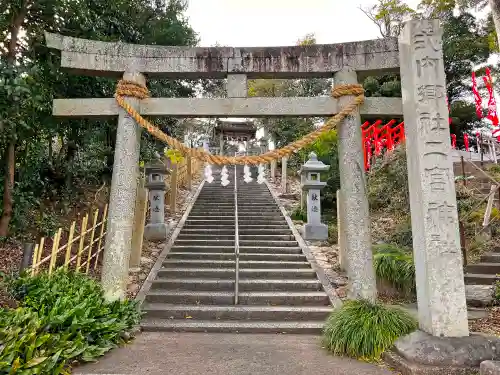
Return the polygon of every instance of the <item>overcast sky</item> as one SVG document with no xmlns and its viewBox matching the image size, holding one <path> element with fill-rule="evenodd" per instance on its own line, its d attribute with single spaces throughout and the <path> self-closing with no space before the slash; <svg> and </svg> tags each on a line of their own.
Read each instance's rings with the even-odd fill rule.
<svg viewBox="0 0 500 375">
<path fill-rule="evenodd" d="M 309 33 L 315 34 L 318 43 L 322 44 L 346 42 L 379 38 L 378 28 L 360 11 L 359 6 L 364 8 L 374 4 L 376 0 L 225 0 L 188 0 L 189 6 L 187 13 L 191 27 L 198 33 L 201 40 L 199 46 L 212 46 L 216 44 L 237 47 L 294 45 L 298 39 Z M 410 6 L 415 7 L 421 1 L 417 0 L 407 0 Z"/>
</svg>

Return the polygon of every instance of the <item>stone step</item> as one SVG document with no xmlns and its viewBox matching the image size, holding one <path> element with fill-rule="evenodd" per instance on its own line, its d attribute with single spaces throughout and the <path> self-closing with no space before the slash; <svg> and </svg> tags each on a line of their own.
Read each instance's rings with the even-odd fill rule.
<svg viewBox="0 0 500 375">
<path fill-rule="evenodd" d="M 284 221 L 284 217 L 278 212 L 274 212 L 276 213 L 265 213 L 259 214 L 253 213 L 246 215 L 248 214 L 240 214 L 239 212 L 238 218 L 238 222 L 241 223 L 257 221 L 260 221 L 261 223 L 265 223 L 269 220 L 276 220 L 283 219 Z"/>
<path fill-rule="evenodd" d="M 221 213 L 221 216 L 228 214 L 233 214 L 235 211 L 235 207 L 227 207 L 229 208 L 223 207 L 208 207 L 204 206 L 204 207 L 193 208 L 190 212 L 190 215 L 195 213 L 198 214 L 204 214 L 208 213 L 213 214 L 217 213 L 217 214 Z"/>
<path fill-rule="evenodd" d="M 500 263 L 478 263 L 476 264 L 471 264 L 466 267 L 466 269 L 467 273 L 478 274 L 491 274 L 495 275 L 499 273 L 500 273 Z"/>
<path fill-rule="evenodd" d="M 259 212 L 263 211 L 276 212 L 280 211 L 278 207 L 273 205 L 260 206 L 256 206 L 251 204 L 244 206 L 238 205 L 238 210 L 242 212 Z"/>
<path fill-rule="evenodd" d="M 324 321 L 333 309 L 329 306 L 270 306 L 238 305 L 228 306 L 206 305 L 181 305 L 154 303 L 145 303 L 142 309 L 148 318 L 180 319 L 192 321 L 201 320 L 207 320 L 254 321 L 258 320 L 271 321 L 300 321 L 315 320 Z"/>
<path fill-rule="evenodd" d="M 295 239 L 295 238 L 291 229 L 287 228 L 281 228 L 277 229 L 273 228 L 242 228 L 238 226 L 240 236 L 242 236 L 239 238 L 244 238 L 244 236 L 253 235 L 286 235 L 293 239 Z"/>
<path fill-rule="evenodd" d="M 203 229 L 183 227 L 180 233 L 181 234 L 187 234 L 192 233 L 196 234 L 200 233 L 209 234 L 224 234 L 233 235 L 234 237 L 235 232 L 234 228 L 203 228 Z"/>
<path fill-rule="evenodd" d="M 277 206 L 272 202 L 266 203 L 267 204 L 257 203 L 258 202 L 253 203 L 253 205 L 251 202 L 243 204 L 238 204 L 238 209 L 241 210 L 259 210 L 257 211 L 264 210 L 272 210 L 279 211 L 279 207 Z"/>
<path fill-rule="evenodd" d="M 287 223 L 284 217 L 268 218 L 258 220 L 245 218 L 246 217 L 239 217 L 238 223 L 238 227 L 243 227 L 251 225 L 256 225 L 260 226 L 267 225 L 271 226 L 274 225 L 287 225 Z"/>
<path fill-rule="evenodd" d="M 298 245 L 297 241 L 293 240 L 288 241 L 282 240 L 278 241 L 264 240 L 244 240 L 240 238 L 239 243 L 240 246 L 251 246 L 272 247 L 294 247 L 298 246 Z"/>
<path fill-rule="evenodd" d="M 214 214 L 207 213 L 201 214 L 195 213 L 188 215 L 188 220 L 210 220 L 214 221 L 214 220 L 218 221 L 220 220 L 231 221 L 232 218 L 233 223 L 235 219 L 234 217 L 234 213 L 231 215 L 221 215 L 218 213 L 212 213 Z"/>
<path fill-rule="evenodd" d="M 218 253 L 214 252 L 210 253 L 210 252 L 205 253 L 201 252 L 171 252 L 167 255 L 169 259 L 193 259 L 216 260 L 235 260 L 234 248 L 230 248 L 234 251 L 225 253 L 223 252 Z M 240 253 L 240 260 L 254 260 L 281 261 L 306 261 L 305 255 L 301 254 L 274 254 L 244 253 Z"/>
<path fill-rule="evenodd" d="M 189 239 L 178 239 L 174 242 L 178 245 L 191 246 L 234 246 L 235 242 L 233 237 L 233 239 L 225 240 L 219 240 L 213 239 L 215 240 L 201 239 L 197 240 Z"/>
<path fill-rule="evenodd" d="M 330 302 L 326 293 L 322 291 L 303 291 L 293 292 L 289 291 L 283 292 L 242 292 L 238 294 L 239 303 L 243 305 L 290 305 L 294 306 L 301 305 L 319 305 L 328 306 Z M 146 302 L 157 303 L 202 304 L 221 305 L 230 305 L 234 303 L 234 291 L 174 291 L 159 289 L 151 289 L 146 298 Z"/>
<path fill-rule="evenodd" d="M 217 332 L 222 333 L 279 333 L 302 334 L 320 334 L 325 323 L 321 321 L 295 321 L 277 322 L 273 321 L 269 322 L 265 321 L 203 321 L 160 319 L 145 319 L 141 324 L 142 330 L 146 332 L 202 332 L 213 333 Z"/>
<path fill-rule="evenodd" d="M 235 264 L 234 258 L 233 260 L 208 261 L 205 259 L 166 259 L 162 265 L 165 268 L 233 268 Z M 310 268 L 309 262 L 305 261 L 256 261 L 240 260 L 239 265 L 240 268 L 274 269 L 285 268 Z"/>
<path fill-rule="evenodd" d="M 248 253 L 259 254 L 274 254 L 278 255 L 285 254 L 302 254 L 302 251 L 300 247 L 272 247 L 250 246 L 240 246 L 240 254 Z M 172 252 L 188 252 L 211 253 L 234 253 L 235 251 L 234 244 L 230 246 L 223 246 L 219 245 L 211 246 L 199 246 L 185 245 L 175 244 L 172 248 Z"/>
<path fill-rule="evenodd" d="M 239 207 L 248 207 L 253 205 L 251 204 L 255 204 L 256 206 L 267 207 L 277 207 L 277 206 L 274 200 L 270 197 L 265 199 L 253 198 L 246 198 L 244 199 L 240 197 L 238 197 L 238 202 L 237 202 Z"/>
<path fill-rule="evenodd" d="M 234 232 L 235 223 L 233 222 L 231 223 L 223 224 L 216 224 L 204 225 L 200 223 L 190 224 L 185 224 L 182 229 L 191 229 L 196 230 L 213 229 L 217 230 L 218 229 L 230 229 Z"/>
<path fill-rule="evenodd" d="M 219 279 L 224 278 L 235 278 L 235 268 L 161 268 L 158 272 L 157 278 L 215 278 Z M 241 278 L 266 279 L 288 279 L 292 278 L 299 279 L 311 278 L 316 279 L 316 272 L 310 268 L 292 269 L 288 268 L 272 269 L 244 269 L 240 268 L 239 274 Z"/>
<path fill-rule="evenodd" d="M 225 189 L 220 189 L 222 190 L 214 191 L 202 191 L 198 197 L 197 202 L 212 202 L 215 200 L 214 199 L 218 201 L 229 201 L 234 202 L 234 190 L 230 191 L 225 191 Z"/>
<path fill-rule="evenodd" d="M 204 211 L 198 210 L 192 210 L 189 215 L 190 217 L 197 216 L 211 217 L 212 216 L 229 216 L 234 217 L 235 215 L 235 211 L 234 209 L 226 211 L 224 210 L 215 209 L 213 210 L 202 210 Z"/>
<path fill-rule="evenodd" d="M 249 240 L 258 241 L 294 241 L 295 237 L 291 234 L 287 235 L 274 234 L 245 234 L 241 233 L 239 236 L 240 243 L 243 241 L 251 241 Z"/>
<path fill-rule="evenodd" d="M 235 286 L 234 279 L 210 279 L 194 278 L 164 279 L 160 278 L 153 281 L 151 289 L 155 289 L 185 291 L 232 291 L 234 294 Z M 239 279 L 239 292 L 252 291 L 321 291 L 322 287 L 321 283 L 314 279 L 268 280 L 270 279 Z"/>
<path fill-rule="evenodd" d="M 495 274 L 480 274 L 466 273 L 465 278 L 465 283 L 469 285 L 492 285 L 495 281 L 497 279 Z"/>
<path fill-rule="evenodd" d="M 212 208 L 218 208 L 216 207 L 223 208 L 234 208 L 235 206 L 234 202 L 216 202 L 215 203 L 213 199 L 211 201 L 207 202 L 199 203 L 201 202 L 197 200 L 195 204 L 194 203 L 193 208 L 207 207 Z"/>
<path fill-rule="evenodd" d="M 227 218 L 219 220 L 194 219 L 189 217 L 188 218 L 184 226 L 194 225 L 198 225 L 200 224 L 209 226 L 212 225 L 230 225 L 234 226 L 235 222 L 234 218 L 229 219 Z"/>
<path fill-rule="evenodd" d="M 259 224 L 244 224 L 238 223 L 238 227 L 240 231 L 243 230 L 255 230 L 259 231 L 272 230 L 279 230 L 286 229 L 290 230 L 289 226 L 288 225 L 286 221 L 282 224 L 263 225 Z"/>
<path fill-rule="evenodd" d="M 209 206 L 215 206 L 216 204 L 220 204 L 223 206 L 233 207 L 235 206 L 235 202 L 234 195 L 222 197 L 217 194 L 213 194 L 213 195 L 205 197 L 198 198 L 194 204 L 193 207 Z"/>
<path fill-rule="evenodd" d="M 178 237 L 178 240 L 202 240 L 211 241 L 226 240 L 230 240 L 234 241 L 235 239 L 235 234 L 222 234 L 208 233 L 204 233 L 200 231 L 196 233 L 191 233 L 181 232 Z"/>
<path fill-rule="evenodd" d="M 283 247 L 281 246 L 243 246 L 240 242 L 240 253 L 252 253 L 275 254 L 302 254 L 302 250 L 300 247 L 296 246 Z"/>
<path fill-rule="evenodd" d="M 482 261 L 480 262 L 491 263 L 499 263 L 500 265 L 500 253 L 498 252 L 488 252 L 490 253 L 483 254 L 480 259 Z"/>
</svg>

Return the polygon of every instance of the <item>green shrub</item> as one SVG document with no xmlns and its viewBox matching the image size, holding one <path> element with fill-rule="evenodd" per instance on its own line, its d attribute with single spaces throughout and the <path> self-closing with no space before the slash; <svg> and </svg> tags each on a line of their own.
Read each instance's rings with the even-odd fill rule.
<svg viewBox="0 0 500 375">
<path fill-rule="evenodd" d="M 307 222 L 307 211 L 302 209 L 302 211 L 300 207 L 297 207 L 292 213 L 290 216 L 292 220 Z"/>
<path fill-rule="evenodd" d="M 399 337 L 410 333 L 416 329 L 418 325 L 416 321 L 412 316 L 402 309 L 371 302 L 354 300 L 346 302 L 343 306 L 333 311 L 328 318 L 323 334 L 323 342 L 326 348 L 335 355 L 344 355 L 360 359 L 377 359 L 386 349 L 390 348 Z"/>
<path fill-rule="evenodd" d="M 404 146 L 396 148 L 393 152 L 387 153 L 383 156 L 377 157 L 374 162 L 371 170 L 367 175 L 367 191 L 371 211 L 383 211 L 399 215 L 403 212 L 409 212 L 409 200 L 408 177 L 405 148 Z"/>
<path fill-rule="evenodd" d="M 411 248 L 413 244 L 411 220 L 410 216 L 407 216 L 397 225 L 393 233 L 389 237 L 389 242 L 396 244 L 402 247 Z"/>
<path fill-rule="evenodd" d="M 333 244 L 337 244 L 338 242 L 338 228 L 336 224 L 334 223 L 330 223 L 328 226 L 328 243 Z"/>
<path fill-rule="evenodd" d="M 413 256 L 411 253 L 397 246 L 388 244 L 374 245 L 374 266 L 376 275 L 378 279 L 386 281 L 399 291 L 403 292 L 407 295 L 412 295 L 415 291 L 415 270 Z"/>
<path fill-rule="evenodd" d="M 8 280 L 7 285 L 13 296 L 19 299 L 20 307 L 15 310 L 0 310 L 0 342 L 4 346 L 0 353 L 0 374 L 8 374 L 10 369 L 17 369 L 11 374 L 66 374 L 72 361 L 91 361 L 130 339 L 129 331 L 140 321 L 140 313 L 136 302 L 127 300 L 108 303 L 104 300 L 102 287 L 95 281 L 81 274 L 59 270 L 52 275 L 42 274 L 34 277 L 23 275 L 19 278 Z"/>
</svg>

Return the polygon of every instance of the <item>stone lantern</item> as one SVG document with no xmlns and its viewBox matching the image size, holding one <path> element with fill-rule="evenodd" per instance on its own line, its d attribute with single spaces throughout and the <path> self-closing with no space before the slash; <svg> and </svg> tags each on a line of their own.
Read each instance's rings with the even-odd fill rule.
<svg viewBox="0 0 500 375">
<path fill-rule="evenodd" d="M 304 227 L 303 232 L 304 239 L 309 240 L 326 240 L 328 237 L 328 228 L 326 224 L 321 223 L 321 215 L 320 192 L 326 185 L 326 182 L 322 182 L 320 178 L 322 172 L 328 171 L 330 167 L 317 159 L 316 153 L 311 152 L 309 156 L 309 160 L 303 165 L 300 171 L 301 177 L 301 188 L 307 195 L 307 222 Z"/>
<path fill-rule="evenodd" d="M 168 226 L 165 222 L 165 211 L 164 207 L 165 201 L 165 194 L 166 188 L 165 179 L 166 169 L 164 165 L 158 164 L 156 165 L 146 166 L 145 170 L 146 178 L 147 178 L 145 186 L 149 190 L 150 212 L 149 223 L 145 226 L 144 235 L 146 239 L 156 241 L 165 240 L 167 236 Z"/>
</svg>

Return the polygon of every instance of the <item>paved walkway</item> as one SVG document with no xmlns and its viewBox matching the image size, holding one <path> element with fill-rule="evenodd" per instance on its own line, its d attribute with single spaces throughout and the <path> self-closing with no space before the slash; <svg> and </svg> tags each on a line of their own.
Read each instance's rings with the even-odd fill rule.
<svg viewBox="0 0 500 375">
<path fill-rule="evenodd" d="M 332 356 L 320 348 L 319 337 L 305 335 L 219 334 L 187 333 L 141 333 L 134 342 L 122 348 L 116 349 L 98 363 L 86 365 L 75 370 L 74 374 L 165 375 L 169 374 L 182 375 L 295 375 L 389 375 L 393 373 L 383 368 L 349 359 Z"/>
</svg>

